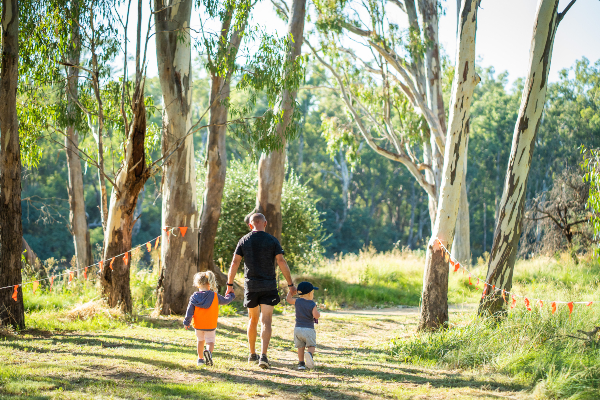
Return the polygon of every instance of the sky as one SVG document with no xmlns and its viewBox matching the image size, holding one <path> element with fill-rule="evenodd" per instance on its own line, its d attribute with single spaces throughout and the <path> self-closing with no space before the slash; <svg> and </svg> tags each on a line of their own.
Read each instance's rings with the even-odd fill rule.
<svg viewBox="0 0 600 400">
<path fill-rule="evenodd" d="M 478 16 L 478 24 L 476 48 L 479 65 L 483 67 L 493 66 L 496 72 L 508 71 L 510 82 L 526 75 L 529 61 L 529 50 L 538 0 L 482 0 Z M 600 0 L 578 0 L 573 6 L 560 24 L 556 36 L 551 64 L 549 81 L 558 81 L 560 69 L 571 67 L 579 59 L 586 56 L 592 63 L 600 59 Z M 455 58 L 456 10 L 456 0 L 441 0 L 445 13 L 440 19 L 439 34 L 440 43 L 452 62 Z M 264 26 L 267 31 L 283 35 L 286 31 L 286 23 L 277 17 L 270 0 L 261 0 L 256 5 L 253 14 L 254 23 Z M 156 58 L 154 40 L 150 39 L 148 51 L 148 73 L 150 77 L 157 75 Z M 200 28 L 200 13 L 194 12 L 192 17 L 191 26 L 196 29 Z M 398 10 L 398 24 L 405 25 L 405 16 Z M 560 12 L 568 4 L 569 0 L 560 0 L 559 7 Z M 130 37 L 135 38 L 134 27 L 130 27 Z M 143 18 L 147 18 L 149 9 L 145 8 Z M 209 29 L 218 29 L 218 26 L 204 26 Z M 132 9 L 132 21 L 135 21 L 134 11 Z M 304 47 L 303 52 L 309 52 Z"/>
</svg>

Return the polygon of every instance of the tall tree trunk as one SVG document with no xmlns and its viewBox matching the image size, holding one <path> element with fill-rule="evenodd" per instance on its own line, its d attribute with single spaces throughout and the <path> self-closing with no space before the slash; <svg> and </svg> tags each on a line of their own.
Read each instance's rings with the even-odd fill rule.
<svg viewBox="0 0 600 400">
<path fill-rule="evenodd" d="M 526 189 L 536 136 L 538 130 L 545 101 L 553 44 L 557 27 L 564 13 L 557 14 L 558 0 L 539 0 L 530 52 L 530 64 L 529 71 L 522 95 L 521 105 L 515 127 L 510 155 L 499 212 L 494 234 L 494 240 L 490 256 L 486 281 L 499 291 L 483 298 L 480 303 L 479 313 L 483 314 L 500 312 L 504 305 L 500 290 L 511 290 L 512 284 L 512 276 L 521 233 Z"/>
<path fill-rule="evenodd" d="M 266 231 L 281 240 L 282 226 L 281 203 L 282 188 L 285 175 L 285 167 L 286 155 L 284 134 L 292 119 L 296 95 L 296 91 L 284 90 L 282 94 L 282 101 L 283 115 L 282 120 L 276 127 L 276 133 L 281 138 L 282 144 L 280 150 L 275 150 L 268 154 L 263 153 L 260 159 L 258 169 L 258 188 L 255 211 L 264 214 L 268 222 Z M 304 25 L 306 9 L 306 0 L 294 0 L 291 7 L 288 24 L 288 36 L 292 37 L 293 41 L 288 54 L 288 60 L 295 62 L 300 54 L 303 41 Z"/>
<path fill-rule="evenodd" d="M 456 72 L 453 83 L 450 110 L 450 126 L 447 134 L 441 187 L 435 225 L 432 234 L 432 239 L 428 245 L 423 284 L 422 306 L 419 326 L 420 330 L 433 330 L 444 326 L 448 320 L 448 304 L 447 300 L 448 280 L 448 263 L 445 259 L 443 250 L 434 239 L 439 239 L 444 246 L 451 247 L 454 234 L 464 175 L 464 163 L 465 151 L 469 133 L 470 108 L 474 89 L 479 79 L 475 71 L 475 40 L 478 0 L 463 0 L 460 25 L 457 40 Z"/>
<path fill-rule="evenodd" d="M 415 216 L 415 212 L 417 204 L 417 200 L 414 183 L 411 186 L 411 212 L 409 222 L 409 230 L 407 242 L 407 246 L 411 249 L 413 249 L 414 224 Z"/>
<path fill-rule="evenodd" d="M 227 162 L 226 137 L 230 90 L 232 71 L 231 69 L 223 76 L 218 73 L 211 74 L 211 84 L 209 130 L 207 142 L 205 163 L 207 169 L 200 224 L 198 271 L 212 270 L 216 274 L 218 282 L 223 287 L 226 283 L 226 278 L 214 262 L 214 247 L 220 214 L 226 176 Z M 231 26 L 234 12 L 232 9 L 222 24 L 219 42 L 222 46 L 227 47 L 229 59 L 236 59 L 246 25 L 245 20 L 240 27 Z M 233 33 L 229 39 L 232 28 L 237 28 Z"/>
<path fill-rule="evenodd" d="M 1 22 L 2 52 L 0 60 L 0 122 L 0 278 L 0 287 L 21 284 L 22 280 L 21 271 L 22 232 L 21 209 L 21 165 L 18 122 L 16 106 L 16 100 L 18 80 L 19 45 L 18 39 L 19 29 L 19 11 L 18 0 L 3 0 Z M 13 300 L 13 290 L 5 289 L 0 291 L 0 325 L 4 326 L 9 325 L 22 330 L 25 326 L 22 286 L 17 288 L 17 301 Z"/>
<path fill-rule="evenodd" d="M 138 0 L 137 46 L 136 57 L 136 78 L 132 100 L 132 119 L 129 124 L 124 108 L 122 108 L 122 117 L 124 121 L 126 138 L 124 160 L 115 180 L 110 199 L 110 204 L 104 241 L 104 259 L 109 260 L 114 257 L 103 269 L 101 281 L 103 295 L 111 307 L 119 307 L 128 314 L 132 311 L 132 300 L 130 288 L 130 268 L 132 237 L 132 232 L 136 207 L 139 194 L 152 172 L 147 166 L 145 156 L 145 139 L 147 123 L 146 118 L 144 87 L 145 81 L 140 63 L 141 40 L 140 33 L 142 20 L 141 15 L 142 0 Z"/>
<path fill-rule="evenodd" d="M 92 264 L 91 248 L 85 204 L 82 169 L 79 154 L 79 144 L 78 135 L 74 123 L 67 125 L 65 143 L 67 161 L 68 179 L 69 220 L 71 232 L 73 236 L 75 252 L 78 267 L 82 268 Z M 81 43 L 79 29 L 79 4 L 74 2 L 71 9 L 72 28 L 71 41 L 72 50 L 68 57 L 68 62 L 73 65 L 80 65 L 80 59 Z M 75 102 L 78 97 L 78 69 L 74 67 L 67 67 L 67 107 L 70 118 L 74 119 L 77 106 Z"/>
<path fill-rule="evenodd" d="M 164 107 L 163 120 L 162 147 L 163 155 L 175 151 L 163 167 L 162 197 L 162 228 L 183 226 L 189 228 L 185 237 L 169 238 L 169 231 L 163 231 L 161 257 L 161 274 L 158 287 L 157 310 L 163 315 L 184 313 L 190 296 L 194 289 L 192 285 L 193 276 L 197 271 L 198 249 L 198 213 L 196 187 L 196 171 L 193 139 L 191 135 L 186 137 L 191 128 L 191 86 L 192 80 L 190 31 L 186 28 L 190 26 L 192 4 L 192 0 L 183 0 L 174 4 L 167 0 L 155 0 L 155 10 L 163 10 L 155 13 L 156 32 L 156 46 L 159 76 L 162 90 Z"/>
<path fill-rule="evenodd" d="M 461 189 L 460 201 L 455 231 L 454 239 L 451 251 L 452 258 L 468 266 L 471 262 L 470 239 L 470 221 L 468 197 L 466 187 L 466 172 L 463 176 L 463 182 Z"/>
<path fill-rule="evenodd" d="M 483 204 L 483 208 L 482 212 L 483 216 L 483 245 L 482 247 L 484 254 L 487 250 L 487 225 L 486 221 L 487 217 L 487 209 L 486 202 L 484 199 Z M 484 194 L 485 196 L 485 192 L 484 190 Z"/>
</svg>

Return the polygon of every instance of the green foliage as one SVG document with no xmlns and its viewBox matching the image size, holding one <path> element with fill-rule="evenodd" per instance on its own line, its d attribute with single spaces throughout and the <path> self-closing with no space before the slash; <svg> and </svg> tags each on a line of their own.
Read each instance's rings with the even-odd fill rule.
<svg viewBox="0 0 600 400">
<path fill-rule="evenodd" d="M 590 184 L 589 195 L 587 202 L 587 206 L 592 212 L 590 223 L 596 239 L 600 238 L 600 150 L 596 149 L 591 149 L 589 150 L 582 146 L 582 152 L 584 159 L 582 166 L 585 172 L 584 180 Z"/>
<path fill-rule="evenodd" d="M 282 195 L 282 213 L 283 223 L 281 244 L 285 251 L 285 256 L 290 267 L 317 262 L 323 253 L 322 243 L 324 239 L 320 214 L 317 210 L 309 189 L 302 185 L 291 171 L 284 183 Z M 223 196 L 222 210 L 217 231 L 214 254 L 214 259 L 223 265 L 228 265 L 238 242 L 240 238 L 249 232 L 248 228 L 243 219 L 254 209 L 258 182 L 257 173 L 257 167 L 253 162 L 233 160 L 229 166 Z M 198 187 L 202 189 L 205 175 L 205 169 L 200 167 L 198 173 Z"/>
</svg>

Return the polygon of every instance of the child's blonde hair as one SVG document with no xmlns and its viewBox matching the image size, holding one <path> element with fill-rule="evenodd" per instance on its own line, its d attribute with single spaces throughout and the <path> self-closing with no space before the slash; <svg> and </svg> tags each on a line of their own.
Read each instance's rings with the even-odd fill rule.
<svg viewBox="0 0 600 400">
<path fill-rule="evenodd" d="M 211 271 L 206 271 L 204 272 L 199 272 L 194 275 L 193 282 L 193 286 L 198 288 L 202 285 L 209 285 L 212 291 L 217 292 L 218 287 L 214 273 Z"/>
</svg>

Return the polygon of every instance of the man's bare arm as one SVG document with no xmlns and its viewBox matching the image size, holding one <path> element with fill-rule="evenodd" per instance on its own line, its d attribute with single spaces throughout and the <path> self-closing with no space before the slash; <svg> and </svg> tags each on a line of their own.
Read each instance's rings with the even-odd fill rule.
<svg viewBox="0 0 600 400">
<path fill-rule="evenodd" d="M 229 272 L 228 273 L 228 278 L 227 282 L 228 284 L 227 288 L 226 295 L 234 291 L 232 286 L 236 275 L 240 264 L 242 259 L 243 258 L 239 255 L 235 254 L 232 260 L 232 261 Z"/>
<path fill-rule="evenodd" d="M 293 282 L 288 264 L 282 254 L 279 254 L 276 256 L 276 260 L 279 267 L 287 282 L 289 289 L 293 296 L 294 295 L 295 295 L 297 291 L 295 287 L 293 286 Z"/>
</svg>

